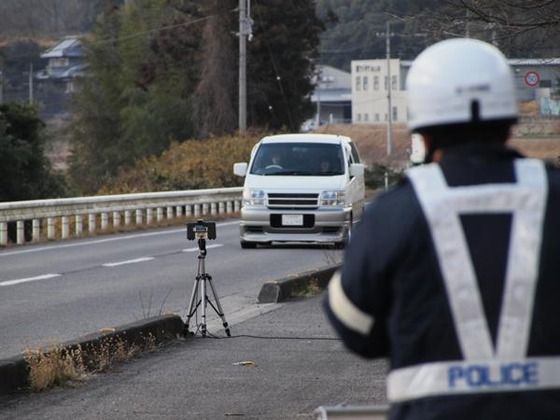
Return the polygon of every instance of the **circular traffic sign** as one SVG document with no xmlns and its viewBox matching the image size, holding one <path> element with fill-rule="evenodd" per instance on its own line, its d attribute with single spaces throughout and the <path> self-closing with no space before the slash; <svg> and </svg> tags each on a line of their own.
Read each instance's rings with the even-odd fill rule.
<svg viewBox="0 0 560 420">
<path fill-rule="evenodd" d="M 540 81 L 540 76 L 538 72 L 534 71 L 529 71 L 525 74 L 524 79 L 525 83 L 530 87 L 537 87 Z"/>
</svg>

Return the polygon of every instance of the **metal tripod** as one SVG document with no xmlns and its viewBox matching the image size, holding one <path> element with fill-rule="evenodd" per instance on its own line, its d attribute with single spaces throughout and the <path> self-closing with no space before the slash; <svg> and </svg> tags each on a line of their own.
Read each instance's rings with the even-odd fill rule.
<svg viewBox="0 0 560 420">
<path fill-rule="evenodd" d="M 201 322 L 198 326 L 200 327 L 201 334 L 204 338 L 207 334 L 206 313 L 208 304 L 213 308 L 216 313 L 221 319 L 227 336 L 231 336 L 230 330 L 227 322 L 217 294 L 212 281 L 212 277 L 205 271 L 206 245 L 205 239 L 198 239 L 199 252 L 198 259 L 198 269 L 196 279 L 191 296 L 187 312 L 187 317 L 185 325 L 185 334 L 189 334 L 189 324 L 190 320 L 196 313 L 199 307 L 201 307 Z M 207 284 L 209 285 L 214 299 L 215 305 L 208 296 L 207 291 Z M 191 334 L 196 334 L 196 331 Z"/>
</svg>

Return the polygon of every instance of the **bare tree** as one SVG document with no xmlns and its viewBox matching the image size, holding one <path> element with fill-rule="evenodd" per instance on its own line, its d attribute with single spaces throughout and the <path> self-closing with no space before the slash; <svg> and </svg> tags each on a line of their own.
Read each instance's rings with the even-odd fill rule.
<svg viewBox="0 0 560 420">
<path fill-rule="evenodd" d="M 557 54 L 560 37 L 560 2 L 556 0 L 446 0 L 443 6 L 434 16 L 430 23 L 433 28 L 438 28 L 441 34 L 474 36 L 497 44 L 507 53 L 511 55 L 541 57 Z"/>
<path fill-rule="evenodd" d="M 206 3 L 208 19 L 203 34 L 205 47 L 203 57 L 201 78 L 196 90 L 194 107 L 195 117 L 198 127 L 198 133 L 202 138 L 211 134 L 218 135 L 234 131 L 236 126 L 236 113 L 234 92 L 236 85 L 235 80 L 236 74 L 231 71 L 235 66 L 235 37 L 230 31 L 233 15 L 232 11 L 235 7 L 235 1 L 211 0 Z"/>
</svg>

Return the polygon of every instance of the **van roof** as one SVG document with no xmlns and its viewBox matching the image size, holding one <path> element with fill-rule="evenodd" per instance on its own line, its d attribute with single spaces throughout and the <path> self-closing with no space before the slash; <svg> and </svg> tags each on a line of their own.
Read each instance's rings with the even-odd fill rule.
<svg viewBox="0 0 560 420">
<path fill-rule="evenodd" d="M 340 144 L 342 142 L 351 142 L 350 138 L 346 136 L 337 135 L 333 134 L 321 134 L 299 133 L 294 134 L 283 134 L 277 135 L 267 136 L 261 139 L 260 143 L 287 142 L 307 142 L 330 143 Z"/>
</svg>

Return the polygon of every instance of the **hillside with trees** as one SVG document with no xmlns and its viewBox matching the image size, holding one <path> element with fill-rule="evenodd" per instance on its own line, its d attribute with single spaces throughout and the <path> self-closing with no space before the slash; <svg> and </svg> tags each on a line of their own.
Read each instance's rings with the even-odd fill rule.
<svg viewBox="0 0 560 420">
<path fill-rule="evenodd" d="M 97 16 L 105 7 L 109 7 L 113 4 L 123 3 L 123 1 L 113 0 L 1 0 L 0 5 L 0 15 L 2 19 L 2 25 L 0 25 L 0 39 L 27 38 L 36 39 L 55 38 L 70 34 L 86 33 L 92 30 Z"/>
<path fill-rule="evenodd" d="M 130 168 L 143 168 L 157 156 L 173 157 L 167 151 L 188 139 L 203 142 L 232 135 L 237 128 L 238 74 L 238 0 L 135 0 L 126 2 L 122 0 L 1 0 L 0 7 L 3 25 L 0 29 L 0 63 L 5 85 L 19 90 L 24 101 L 31 63 L 36 70 L 45 64 L 38 58 L 41 52 L 65 35 L 81 34 L 87 56 L 88 76 L 83 78 L 72 104 L 69 132 L 73 151 L 69 173 L 78 194 L 93 194 Z M 352 59 L 384 58 L 386 51 L 386 23 L 390 21 L 392 58 L 412 59 L 425 47 L 440 39 L 468 35 L 495 43 L 511 57 L 553 57 L 560 41 L 560 2 L 545 0 L 526 1 L 430 0 L 405 1 L 401 0 L 251 0 L 252 39 L 248 44 L 247 80 L 248 106 L 248 127 L 262 131 L 296 131 L 314 112 L 310 99 L 316 64 L 327 64 L 348 70 Z M 179 178 L 156 185 L 188 185 L 187 179 Z M 192 147 L 184 149 L 188 153 L 199 149 Z"/>
<path fill-rule="evenodd" d="M 80 189 L 87 193 L 95 192 L 122 169 L 147 156 L 160 154 L 174 141 L 233 133 L 237 127 L 238 64 L 237 59 L 237 0 L 210 0 L 205 2 L 181 0 L 136 0 L 123 7 L 111 9 L 100 17 L 92 35 L 84 40 L 89 68 L 76 97 L 72 124 L 74 153 L 72 158 L 71 175 Z M 322 24 L 315 14 L 315 1 L 288 0 L 281 2 L 268 0 L 253 3 L 252 12 L 254 21 L 252 41 L 248 43 L 247 93 L 248 103 L 248 126 L 271 130 L 296 130 L 314 111 L 309 98 L 313 88 L 312 80 Z"/>
<path fill-rule="evenodd" d="M 385 58 L 385 25 L 388 20 L 391 24 L 391 51 L 393 57 L 411 60 L 425 47 L 437 41 L 451 37 L 470 36 L 497 44 L 510 58 L 546 58 L 558 56 L 558 47 L 560 40 L 560 2 L 545 0 L 526 1 L 522 0 L 503 1 L 499 0 L 480 1 L 476 0 L 449 0 L 445 1 L 427 0 L 406 1 L 400 0 L 317 0 L 318 16 L 327 23 L 327 28 L 321 37 L 321 63 L 348 70 L 352 59 Z"/>
</svg>

